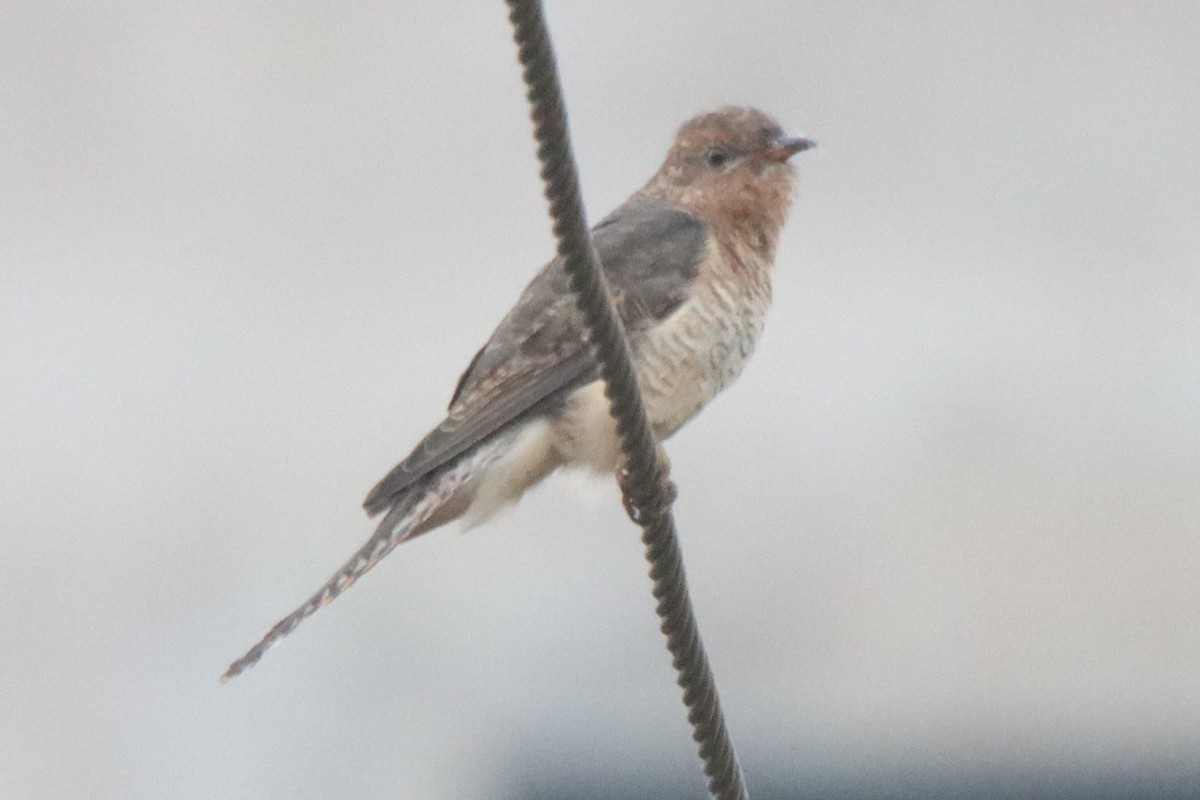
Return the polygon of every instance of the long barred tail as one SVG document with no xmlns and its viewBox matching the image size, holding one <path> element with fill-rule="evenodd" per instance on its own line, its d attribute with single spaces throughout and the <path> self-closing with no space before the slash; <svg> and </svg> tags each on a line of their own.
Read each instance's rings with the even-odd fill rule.
<svg viewBox="0 0 1200 800">
<path fill-rule="evenodd" d="M 400 499 L 385 516 L 370 539 L 353 555 L 323 587 L 306 602 L 273 626 L 260 641 L 243 656 L 231 664 L 221 678 L 221 682 L 228 681 L 259 661 L 265 652 L 289 634 L 303 621 L 331 602 L 372 568 L 399 544 L 422 532 L 420 526 L 450 499 L 458 488 L 475 473 L 477 464 L 469 464 L 475 459 L 466 459 L 467 464 L 461 462 L 410 494 Z"/>
</svg>

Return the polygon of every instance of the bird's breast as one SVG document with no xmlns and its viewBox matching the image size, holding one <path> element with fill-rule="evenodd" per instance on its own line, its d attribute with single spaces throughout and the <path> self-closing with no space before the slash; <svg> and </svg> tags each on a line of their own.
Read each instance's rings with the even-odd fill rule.
<svg viewBox="0 0 1200 800">
<path fill-rule="evenodd" d="M 631 340 L 634 361 L 650 423 L 660 441 L 672 435 L 740 374 L 760 335 L 770 303 L 770 259 L 748 248 L 745 252 L 711 250 L 686 299 L 670 316 L 637 333 Z M 588 465 L 600 471 L 614 470 L 619 460 L 619 446 L 602 381 L 597 380 L 572 392 L 553 418 L 554 447 L 563 464 Z"/>
<path fill-rule="evenodd" d="M 714 248 L 709 253 L 687 299 L 672 315 L 645 331 L 635 347 L 635 363 L 650 420 L 660 440 L 671 435 L 740 375 L 764 326 L 770 303 L 770 260 L 753 251 L 721 251 Z"/>
</svg>

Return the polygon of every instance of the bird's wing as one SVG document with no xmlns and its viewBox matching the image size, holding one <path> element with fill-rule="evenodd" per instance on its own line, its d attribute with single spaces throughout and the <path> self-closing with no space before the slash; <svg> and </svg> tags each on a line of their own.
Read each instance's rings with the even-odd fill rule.
<svg viewBox="0 0 1200 800">
<path fill-rule="evenodd" d="M 420 478 L 450 463 L 505 426 L 558 401 L 575 388 L 596 379 L 598 370 L 585 336 L 584 325 L 559 258 L 543 268 L 468 367 L 456 387 L 446 418 L 419 443 L 412 453 L 372 489 L 363 505 L 372 516 L 394 505 Z M 704 253 L 707 229 L 697 217 L 658 201 L 635 196 L 595 227 L 592 237 L 620 313 L 633 342 L 646 325 L 671 313 L 685 300 Z"/>
</svg>

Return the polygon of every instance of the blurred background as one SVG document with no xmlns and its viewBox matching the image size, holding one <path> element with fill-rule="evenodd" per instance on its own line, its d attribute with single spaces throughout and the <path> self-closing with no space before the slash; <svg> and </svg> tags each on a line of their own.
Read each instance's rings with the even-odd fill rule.
<svg viewBox="0 0 1200 800">
<path fill-rule="evenodd" d="M 502 518 L 464 535 L 449 529 L 406 546 L 237 681 L 219 686 L 222 669 L 330 575 L 372 530 L 358 502 L 440 416 L 462 368 L 552 249 L 505 8 L 496 3 L 7 2 L 0 14 L 0 792 L 10 798 L 680 798 L 701 796 L 703 784 L 650 598 L 641 546 L 610 481 L 557 476 Z M 773 314 L 742 380 L 670 442 L 688 574 L 729 719 L 755 797 L 1194 797 L 1200 794 L 1200 115 L 1200 5 L 1193 3 L 778 2 L 549 3 L 590 217 L 597 219 L 652 175 L 681 121 L 722 103 L 755 104 L 822 146 L 796 159 L 803 181 L 778 257 Z"/>
</svg>

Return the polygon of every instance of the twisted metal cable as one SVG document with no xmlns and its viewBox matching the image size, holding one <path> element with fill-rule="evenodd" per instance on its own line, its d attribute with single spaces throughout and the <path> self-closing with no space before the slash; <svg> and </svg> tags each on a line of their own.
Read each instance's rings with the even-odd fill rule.
<svg viewBox="0 0 1200 800">
<path fill-rule="evenodd" d="M 689 595 L 671 507 L 675 493 L 646 415 L 623 326 L 612 305 L 586 221 L 552 46 L 539 0 L 507 0 L 531 110 L 543 180 L 558 247 L 601 370 L 625 461 L 621 484 L 628 513 L 640 525 L 661 624 L 674 665 L 712 797 L 722 800 L 749 800 L 743 778 L 722 713 L 714 679 L 700 636 Z"/>
</svg>

